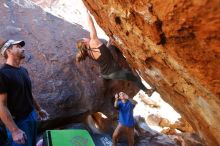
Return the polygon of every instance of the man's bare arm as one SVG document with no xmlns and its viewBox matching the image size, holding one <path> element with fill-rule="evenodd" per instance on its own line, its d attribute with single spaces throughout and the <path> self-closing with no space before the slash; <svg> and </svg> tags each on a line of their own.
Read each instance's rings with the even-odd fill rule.
<svg viewBox="0 0 220 146">
<path fill-rule="evenodd" d="M 0 96 L 0 117 L 2 121 L 6 126 L 8 128 L 12 135 L 13 141 L 18 144 L 25 144 L 25 142 L 27 138 L 26 134 L 20 129 L 18 128 L 13 119 L 11 114 L 8 109 L 7 104 L 7 94 L 5 93 L 1 93 Z"/>
<path fill-rule="evenodd" d="M 39 111 L 41 110 L 41 108 L 39 104 L 33 96 L 33 104 L 36 110 Z"/>
<path fill-rule="evenodd" d="M 43 109 L 41 107 L 35 98 L 33 96 L 33 103 L 36 110 L 41 120 L 47 120 L 49 118 L 49 114 Z"/>
<path fill-rule="evenodd" d="M 19 129 L 15 123 L 12 117 L 12 116 L 9 111 L 7 105 L 7 94 L 5 93 L 1 93 L 0 96 L 0 117 L 3 123 L 4 123 L 11 133 L 13 133 L 15 131 L 19 130 Z"/>
</svg>

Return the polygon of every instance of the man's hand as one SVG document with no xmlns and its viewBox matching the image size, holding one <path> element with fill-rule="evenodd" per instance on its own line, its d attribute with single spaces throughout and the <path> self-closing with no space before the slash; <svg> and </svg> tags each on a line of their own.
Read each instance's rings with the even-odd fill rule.
<svg viewBox="0 0 220 146">
<path fill-rule="evenodd" d="M 40 109 L 38 112 L 38 116 L 40 117 L 40 120 L 45 120 L 49 119 L 49 115 L 44 109 Z"/>
<path fill-rule="evenodd" d="M 25 144 L 27 139 L 27 138 L 26 134 L 21 130 L 20 129 L 13 131 L 12 134 L 13 141 L 18 144 Z"/>
<path fill-rule="evenodd" d="M 115 97 L 114 107 L 117 108 L 118 101 L 119 97 L 118 99 L 118 94 L 116 92 Z"/>
<path fill-rule="evenodd" d="M 118 99 L 118 94 L 116 92 L 115 97 L 115 99 Z"/>
</svg>

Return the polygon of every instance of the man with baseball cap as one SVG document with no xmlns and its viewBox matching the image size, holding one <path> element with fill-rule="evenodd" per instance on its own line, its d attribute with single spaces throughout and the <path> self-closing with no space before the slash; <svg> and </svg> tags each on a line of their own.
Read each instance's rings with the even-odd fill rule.
<svg viewBox="0 0 220 146">
<path fill-rule="evenodd" d="M 25 42 L 21 40 L 19 41 L 12 40 L 8 40 L 5 42 L 4 43 L 1 48 L 1 55 L 5 56 L 4 55 L 5 52 L 10 46 L 15 45 L 20 45 L 20 47 L 24 47 L 25 46 Z"/>
<path fill-rule="evenodd" d="M 37 101 L 33 98 L 32 91 L 31 81 L 29 77 L 27 69 L 21 66 L 20 67 L 21 62 L 25 57 L 24 50 L 25 42 L 21 40 L 20 41 L 10 40 L 4 41 L 0 40 L 0 49 L 1 55 L 5 56 L 6 62 L 1 68 L 0 71 L 0 118 L 4 124 L 7 128 L 7 134 L 12 146 L 32 146 L 36 145 L 36 135 L 37 129 L 36 127 L 37 113 L 42 120 L 48 117 L 47 111 L 42 110 Z"/>
</svg>

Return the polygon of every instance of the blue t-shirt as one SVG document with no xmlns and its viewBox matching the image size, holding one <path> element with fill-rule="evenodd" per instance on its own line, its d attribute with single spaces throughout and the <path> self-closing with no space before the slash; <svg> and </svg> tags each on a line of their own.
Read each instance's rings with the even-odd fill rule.
<svg viewBox="0 0 220 146">
<path fill-rule="evenodd" d="M 119 123 L 123 125 L 128 127 L 132 127 L 134 126 L 134 122 L 133 111 L 134 105 L 128 100 L 124 103 L 120 100 L 117 105 L 119 112 Z"/>
</svg>

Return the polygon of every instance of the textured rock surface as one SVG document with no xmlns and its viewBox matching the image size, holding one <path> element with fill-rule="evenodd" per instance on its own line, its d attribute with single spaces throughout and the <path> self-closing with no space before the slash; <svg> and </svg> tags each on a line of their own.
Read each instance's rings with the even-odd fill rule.
<svg viewBox="0 0 220 146">
<path fill-rule="evenodd" d="M 109 36 L 113 37 L 131 66 L 138 70 L 143 78 L 152 85 L 157 87 L 158 92 L 163 96 L 163 98 L 179 111 L 182 115 L 205 140 L 207 144 L 211 146 L 220 145 L 220 129 L 219 125 L 220 117 L 219 109 L 220 85 L 220 74 L 219 70 L 220 64 L 220 46 L 219 42 L 220 36 L 220 4 L 219 0 L 168 0 L 164 2 L 157 0 L 116 0 L 112 1 L 104 0 L 85 0 L 86 4 L 98 22 Z M 27 57 L 24 64 L 29 70 L 33 82 L 34 94 L 45 108 L 50 112 L 52 118 L 75 115 L 89 111 L 98 111 L 110 106 L 111 100 L 109 96 L 119 88 L 113 86 L 119 83 L 107 83 L 109 90 L 104 93 L 103 82 L 101 78 L 96 77 L 100 75 L 99 70 L 95 63 L 89 60 L 81 64 L 76 64 L 74 60 L 75 51 L 73 47 L 76 39 L 89 34 L 80 25 L 61 19 L 43 11 L 28 0 L 13 0 L 11 1 L 3 0 L 0 6 L 1 18 L 0 37 L 9 38 L 20 38 L 26 40 Z M 32 0 L 44 8 L 54 6 L 61 1 L 59 0 Z M 133 88 L 125 83 L 120 83 L 127 88 Z M 74 10 L 71 14 L 79 14 L 79 10 Z M 80 21 L 80 15 L 77 16 L 72 16 Z M 108 100 L 102 101 L 103 97 Z"/>
<path fill-rule="evenodd" d="M 142 77 L 152 85 L 156 87 L 158 91 L 167 102 L 174 106 L 176 110 L 180 112 L 207 143 L 210 146 L 220 145 L 220 125 L 219 127 L 220 116 L 220 85 L 220 4 L 219 0 L 169 0 L 165 1 L 155 0 L 97 0 L 84 0 L 86 5 L 96 19 L 98 23 L 108 35 L 114 38 L 130 65 L 139 71 Z"/>
<path fill-rule="evenodd" d="M 80 64 L 75 62 L 75 55 L 76 51 L 74 47 L 76 39 L 83 37 L 88 36 L 88 32 L 83 29 L 81 25 L 71 23 L 52 15 L 44 11 L 39 7 L 27 0 L 18 0 L 12 1 L 4 0 L 0 5 L 1 20 L 0 33 L 0 37 L 6 39 L 22 39 L 26 41 L 26 58 L 23 65 L 28 68 L 33 84 L 33 91 L 35 96 L 42 106 L 44 108 L 50 113 L 52 119 L 58 118 L 61 123 L 63 118 L 69 122 L 67 117 L 75 116 L 86 112 L 101 111 L 108 115 L 113 107 L 112 99 L 115 92 L 121 89 L 129 90 L 129 92 L 132 96 L 137 90 L 137 88 L 127 82 L 122 82 L 112 83 L 110 82 L 104 83 L 102 78 L 100 76 L 99 68 L 95 62 L 88 59 Z M 1 56 L 1 65 L 4 61 Z M 56 124 L 56 123 L 52 120 L 52 124 Z"/>
</svg>

